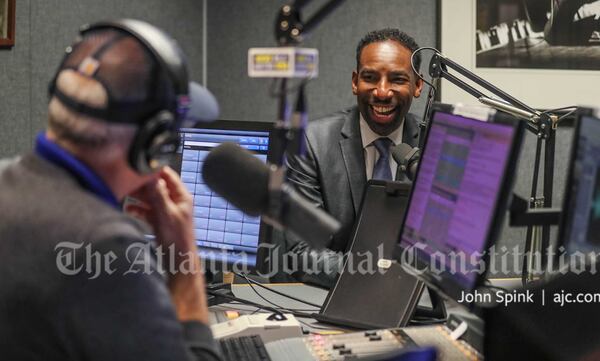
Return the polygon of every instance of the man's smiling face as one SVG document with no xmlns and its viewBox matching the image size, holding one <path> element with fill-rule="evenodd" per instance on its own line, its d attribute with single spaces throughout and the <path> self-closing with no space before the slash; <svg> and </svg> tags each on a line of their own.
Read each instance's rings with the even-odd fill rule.
<svg viewBox="0 0 600 361">
<path fill-rule="evenodd" d="M 358 108 L 371 129 L 378 134 L 384 136 L 388 135 L 400 126 L 411 105 L 413 97 L 421 96 L 422 80 L 418 79 L 411 66 L 411 51 L 397 41 L 390 40 L 371 43 L 362 49 L 358 70 L 352 73 L 352 86 L 353 94 L 357 96 Z"/>
</svg>

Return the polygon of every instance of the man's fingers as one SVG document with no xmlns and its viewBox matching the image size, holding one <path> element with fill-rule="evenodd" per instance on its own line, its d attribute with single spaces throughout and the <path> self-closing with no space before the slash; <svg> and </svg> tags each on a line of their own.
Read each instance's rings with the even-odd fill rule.
<svg viewBox="0 0 600 361">
<path fill-rule="evenodd" d="M 169 191 L 167 187 L 167 184 L 164 179 L 160 179 L 156 182 L 154 191 L 151 196 L 152 204 L 157 207 L 161 210 L 168 211 L 173 204 Z"/>
<path fill-rule="evenodd" d="M 173 211 L 174 208 L 178 202 L 178 198 L 181 198 L 179 184 L 180 183 L 186 193 L 187 191 L 179 179 L 178 174 L 169 169 L 168 171 L 161 171 L 157 178 L 150 181 L 129 195 L 137 201 L 131 202 L 146 208 L 146 210 L 154 212 L 157 217 Z"/>
<path fill-rule="evenodd" d="M 161 170 L 160 177 L 164 180 L 169 192 L 170 196 L 173 201 L 177 203 L 185 200 L 190 202 L 191 197 L 188 191 L 185 187 L 179 176 L 174 170 L 169 167 L 165 167 Z"/>
</svg>

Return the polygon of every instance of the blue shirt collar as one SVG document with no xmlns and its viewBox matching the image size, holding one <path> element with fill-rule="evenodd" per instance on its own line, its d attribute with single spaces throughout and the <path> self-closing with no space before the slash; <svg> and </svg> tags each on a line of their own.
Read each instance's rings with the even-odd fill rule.
<svg viewBox="0 0 600 361">
<path fill-rule="evenodd" d="M 114 194 L 99 176 L 86 165 L 55 143 L 46 138 L 44 133 L 40 132 L 36 139 L 35 152 L 40 156 L 50 162 L 64 169 L 70 173 L 76 178 L 80 185 L 107 203 L 120 210 L 120 205 Z"/>
</svg>

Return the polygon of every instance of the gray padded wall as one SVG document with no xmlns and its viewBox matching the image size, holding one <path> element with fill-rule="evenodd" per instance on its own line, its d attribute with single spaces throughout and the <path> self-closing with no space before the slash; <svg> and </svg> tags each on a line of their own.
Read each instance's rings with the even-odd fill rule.
<svg viewBox="0 0 600 361">
<path fill-rule="evenodd" d="M 19 0 L 16 5 L 16 46 L 11 49 L 0 49 L 0 158 L 16 154 L 30 148 L 31 142 L 30 99 L 31 91 L 30 84 L 31 76 L 30 53 L 31 49 L 30 28 L 31 21 L 30 16 L 31 0 Z"/>
<path fill-rule="evenodd" d="M 565 189 L 565 185 L 572 140 L 573 131 L 571 127 L 562 126 L 558 128 L 556 135 L 556 147 L 554 173 L 554 184 L 552 204 L 554 208 L 561 208 Z M 508 227 L 508 220 L 505 220 L 505 225 L 500 236 L 500 241 L 496 250 L 499 255 L 495 258 L 499 262 L 503 254 L 508 256 L 508 268 L 509 274 L 520 275 L 522 264 L 522 254 L 525 250 L 526 236 L 526 227 Z M 526 131 L 516 173 L 514 192 L 525 199 L 529 199 L 531 192 L 537 138 L 533 133 Z M 543 150 L 542 152 L 540 175 L 537 195 L 541 196 L 543 192 Z M 551 244 L 555 244 L 557 240 L 557 227 L 553 226 L 551 230 L 550 238 Z M 515 257 L 514 247 L 519 247 L 518 252 L 519 256 Z"/>
<path fill-rule="evenodd" d="M 148 21 L 162 28 L 176 38 L 188 57 L 192 78 L 198 81 L 202 81 L 202 54 L 203 0 L 175 0 L 171 1 L 151 0 L 132 0 L 128 1 L 112 0 L 99 1 L 91 0 L 68 1 L 64 0 L 18 0 L 16 11 L 17 15 L 16 46 L 11 50 L 0 50 L 0 157 L 10 156 L 30 149 L 36 133 L 44 127 L 46 121 L 47 85 L 61 58 L 65 47 L 71 43 L 76 35 L 80 25 L 104 19 L 130 17 Z"/>
<path fill-rule="evenodd" d="M 421 46 L 436 46 L 436 0 L 347 0 L 317 27 L 303 46 L 317 48 L 320 53 L 319 77 L 307 85 L 309 115 L 310 119 L 353 105 L 356 101 L 351 92 L 351 74 L 355 66 L 355 48 L 361 37 L 368 31 L 385 27 L 398 27 L 413 35 Z M 221 0 L 208 2 L 207 19 L 207 61 L 208 67 L 207 84 L 220 101 L 223 119 L 256 120 L 274 120 L 277 112 L 277 101 L 268 95 L 270 80 L 247 78 L 247 52 L 250 47 L 276 46 L 273 33 L 275 18 L 280 6 L 290 1 L 272 0 Z M 312 13 L 327 2 L 323 0 L 315 0 L 303 11 L 304 19 L 308 19 Z M 423 111 L 424 94 L 411 110 L 420 115 Z"/>
</svg>

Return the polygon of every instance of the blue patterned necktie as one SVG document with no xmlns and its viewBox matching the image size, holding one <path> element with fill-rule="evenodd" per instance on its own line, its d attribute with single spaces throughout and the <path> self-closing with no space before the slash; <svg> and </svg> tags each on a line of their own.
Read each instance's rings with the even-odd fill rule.
<svg viewBox="0 0 600 361">
<path fill-rule="evenodd" d="M 389 158 L 390 154 L 389 150 L 392 142 L 389 138 L 379 138 L 373 142 L 373 144 L 379 153 L 379 158 L 376 163 L 373 169 L 372 179 L 389 180 L 393 180 L 391 172 Z"/>
</svg>

